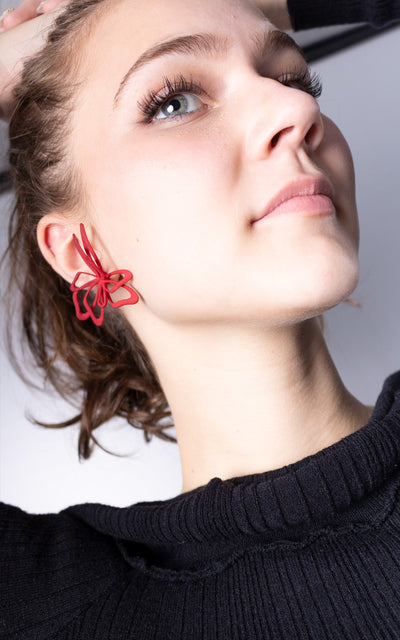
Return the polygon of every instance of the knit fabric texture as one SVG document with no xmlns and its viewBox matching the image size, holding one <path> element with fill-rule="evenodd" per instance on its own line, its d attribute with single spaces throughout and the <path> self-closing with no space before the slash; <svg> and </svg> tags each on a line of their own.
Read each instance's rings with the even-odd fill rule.
<svg viewBox="0 0 400 640">
<path fill-rule="evenodd" d="M 297 30 L 341 24 L 348 24 L 365 22 L 376 28 L 383 27 L 394 21 L 400 20 L 400 0 L 288 0 L 287 2 L 293 28 Z"/>
<path fill-rule="evenodd" d="M 357 431 L 317 453 L 280 469 L 223 480 L 215 476 L 205 485 L 163 501 L 141 502 L 123 509 L 97 504 L 76 505 L 56 514 L 30 515 L 14 506 L 0 506 L 0 638 L 10 640 L 279 640 L 311 639 L 316 640 L 397 640 L 400 636 L 400 370 L 386 379 L 369 422 Z"/>
</svg>

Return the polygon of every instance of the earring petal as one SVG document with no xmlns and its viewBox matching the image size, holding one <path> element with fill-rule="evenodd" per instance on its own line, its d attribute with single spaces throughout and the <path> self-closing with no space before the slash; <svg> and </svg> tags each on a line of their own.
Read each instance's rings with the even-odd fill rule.
<svg viewBox="0 0 400 640">
<path fill-rule="evenodd" d="M 131 304 L 135 304 L 139 301 L 139 297 L 136 291 L 126 284 L 133 279 L 133 274 L 128 270 L 115 271 L 108 273 L 104 270 L 99 259 L 89 241 L 87 237 L 83 223 L 80 223 L 80 230 L 82 246 L 74 233 L 73 238 L 76 249 L 83 260 L 92 272 L 77 272 L 69 289 L 73 292 L 73 300 L 77 317 L 80 321 L 90 318 L 97 327 L 102 325 L 104 318 L 104 310 L 108 302 L 114 308 L 119 308 L 125 305 Z M 123 289 L 128 294 L 127 297 L 114 302 L 110 296 L 119 289 Z M 81 275 L 95 276 L 83 285 L 78 285 L 78 281 Z M 89 296 L 94 288 L 96 288 L 94 300 L 89 303 Z M 80 303 L 78 293 L 85 290 L 85 295 Z M 118 276 L 118 281 L 112 278 Z"/>
</svg>

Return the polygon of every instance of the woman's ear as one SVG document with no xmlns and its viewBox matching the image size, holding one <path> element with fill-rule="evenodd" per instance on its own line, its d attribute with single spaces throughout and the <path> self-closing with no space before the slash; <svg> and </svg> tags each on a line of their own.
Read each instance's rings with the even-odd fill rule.
<svg viewBox="0 0 400 640">
<path fill-rule="evenodd" d="M 41 253 L 45 259 L 58 274 L 71 284 L 77 272 L 87 270 L 87 267 L 78 252 L 72 237 L 74 233 L 79 237 L 78 224 L 74 224 L 69 220 L 64 219 L 61 215 L 48 214 L 40 219 L 37 228 L 37 240 Z"/>
</svg>

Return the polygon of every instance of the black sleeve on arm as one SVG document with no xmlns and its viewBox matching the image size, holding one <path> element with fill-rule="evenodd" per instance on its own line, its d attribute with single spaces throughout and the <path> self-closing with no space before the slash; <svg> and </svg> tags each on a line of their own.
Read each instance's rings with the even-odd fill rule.
<svg viewBox="0 0 400 640">
<path fill-rule="evenodd" d="M 349 24 L 359 22 L 365 22 L 376 28 L 382 27 L 392 22 L 400 19 L 400 0 L 287 0 L 289 13 L 294 30 L 298 30 L 316 27 L 320 27 L 341 24 Z"/>
<path fill-rule="evenodd" d="M 29 514 L 16 507 L 0 503 L 0 640 L 41 640 L 49 638 L 83 614 L 91 604 L 97 602 L 113 583 L 116 568 L 118 577 L 123 575 L 122 563 L 113 542 L 64 513 L 37 515 Z"/>
</svg>

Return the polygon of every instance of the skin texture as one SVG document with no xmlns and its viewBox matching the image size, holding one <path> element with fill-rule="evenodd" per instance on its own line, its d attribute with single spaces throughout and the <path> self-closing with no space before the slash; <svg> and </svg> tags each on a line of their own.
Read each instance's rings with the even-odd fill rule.
<svg viewBox="0 0 400 640">
<path fill-rule="evenodd" d="M 144 343 L 156 367 L 174 416 L 181 458 L 184 492 L 207 482 L 213 477 L 227 478 L 281 467 L 311 454 L 352 433 L 366 422 L 373 408 L 360 404 L 344 387 L 327 350 L 317 316 L 346 298 L 355 288 L 359 275 L 358 250 L 359 234 L 351 156 L 346 143 L 335 125 L 321 114 L 316 100 L 301 88 L 283 83 L 283 76 L 305 67 L 301 55 L 289 49 L 257 56 L 254 37 L 275 29 L 251 4 L 237 0 L 170 0 L 138 1 L 119 0 L 99 22 L 84 45 L 81 85 L 71 123 L 70 152 L 85 184 L 86 203 L 79 212 L 56 212 L 43 218 L 38 229 L 38 241 L 45 258 L 69 283 L 82 265 L 71 240 L 82 220 L 107 272 L 118 268 L 131 269 L 141 302 L 123 310 Z M 287 184 L 309 175 L 326 175 L 333 185 L 334 214 L 307 218 L 304 211 L 251 225 L 251 219 L 261 214 L 272 197 Z M 173 37 L 208 31 L 230 43 L 228 51 L 219 56 L 168 56 L 146 65 L 126 87 L 114 109 L 114 97 L 129 68 L 146 49 Z M 202 86 L 201 96 L 190 96 L 192 110 L 181 118 L 171 117 L 145 123 L 137 103 L 180 73 Z"/>
<path fill-rule="evenodd" d="M 0 20 L 0 119 L 8 120 L 12 107 L 12 89 L 18 80 L 22 66 L 23 59 L 35 53 L 43 46 L 48 27 L 52 25 L 53 21 L 59 12 L 63 10 L 68 3 L 66 0 L 47 0 L 43 3 L 36 0 L 24 0 L 11 11 L 4 12 Z M 285 0 L 254 0 L 253 4 L 264 12 L 267 17 L 280 29 L 291 29 L 290 20 Z"/>
<path fill-rule="evenodd" d="M 129 26 L 121 30 L 121 46 L 114 36 L 128 10 L 122 1 L 113 7 L 113 14 L 97 28 L 98 38 L 106 45 L 100 53 L 87 48 L 84 88 L 79 98 L 71 149 L 83 171 L 96 229 L 110 253 L 111 264 L 127 264 L 135 275 L 135 282 L 147 306 L 156 317 L 172 323 L 252 321 L 274 325 L 305 318 L 311 301 L 322 310 L 337 302 L 337 296 L 353 290 L 358 278 L 358 229 L 351 158 L 346 143 L 332 122 L 322 118 L 316 101 L 305 92 L 289 88 L 264 75 L 279 77 L 290 64 L 295 69 L 302 64 L 301 57 L 290 52 L 268 58 L 259 74 L 251 62 L 252 47 L 247 30 L 260 33 L 268 26 L 247 4 L 240 15 L 241 3 L 230 1 L 231 19 L 222 31 L 224 6 L 192 1 L 192 20 L 176 29 L 174 20 L 155 22 L 153 14 L 140 0 L 132 9 L 132 22 L 137 16 L 143 26 L 132 47 Z M 336 217 L 307 220 L 299 217 L 280 219 L 268 226 L 250 226 L 250 218 L 261 213 L 272 196 L 294 178 L 323 172 L 330 176 L 335 192 Z M 118 109 L 113 109 L 113 98 L 124 75 L 138 55 L 150 45 L 176 34 L 206 31 L 210 25 L 233 41 L 232 52 L 214 63 L 210 73 L 210 58 L 169 58 L 143 70 L 120 98 Z M 150 90 L 157 90 L 166 76 L 195 74 L 207 94 L 198 112 L 184 118 L 143 125 L 137 103 Z M 182 1 L 170 0 L 162 18 L 181 10 Z M 270 151 L 267 145 L 280 133 L 279 143 Z M 340 281 L 337 276 L 339 267 L 343 271 Z M 133 242 L 126 243 L 126 233 Z"/>
<path fill-rule="evenodd" d="M 62 0 L 47 0 L 44 2 L 38 2 L 38 0 L 24 0 L 11 12 L 5 13 L 2 17 L 0 29 L 9 29 L 34 18 L 39 14 L 47 13 L 61 4 Z M 290 21 L 287 9 L 287 4 L 285 0 L 254 0 L 253 4 L 265 13 L 276 26 L 281 29 L 290 29 Z"/>
</svg>

